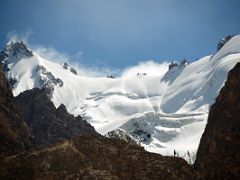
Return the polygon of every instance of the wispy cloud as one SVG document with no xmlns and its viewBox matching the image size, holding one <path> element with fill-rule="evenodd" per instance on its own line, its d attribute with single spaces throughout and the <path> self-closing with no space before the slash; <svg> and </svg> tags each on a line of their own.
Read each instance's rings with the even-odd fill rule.
<svg viewBox="0 0 240 180">
<path fill-rule="evenodd" d="M 15 30 L 10 31 L 7 35 L 7 40 L 12 41 L 18 41 L 20 40 L 27 44 L 29 43 L 29 41 L 30 37 L 34 34 L 32 30 L 29 28 L 25 31 L 27 32 L 21 33 L 17 33 L 17 31 Z"/>
<path fill-rule="evenodd" d="M 60 63 L 69 62 L 70 60 L 70 56 L 68 54 L 57 51 L 55 48 L 51 47 L 45 47 L 41 45 L 30 45 L 30 48 L 39 55 L 44 58 L 50 60 L 54 62 Z"/>
<path fill-rule="evenodd" d="M 163 76 L 168 69 L 168 62 L 158 63 L 153 60 L 149 60 L 140 62 L 136 65 L 122 69 L 111 68 L 106 65 L 102 67 L 103 62 L 98 59 L 94 65 L 85 62 L 89 62 L 84 57 L 84 52 L 78 50 L 75 54 L 71 55 L 59 51 L 52 47 L 48 47 L 34 43 L 30 41 L 31 36 L 35 33 L 29 29 L 24 33 L 19 35 L 16 31 L 12 31 L 8 33 L 7 38 L 10 40 L 15 40 L 15 41 L 19 40 L 23 41 L 26 45 L 36 53 L 42 57 L 48 60 L 58 63 L 62 64 L 65 62 L 69 63 L 73 67 L 78 71 L 79 75 L 93 77 L 99 77 L 103 76 L 112 75 L 117 76 L 123 78 L 128 77 L 135 76 L 139 73 L 145 73 L 149 76 Z"/>
<path fill-rule="evenodd" d="M 92 65 L 88 64 L 86 58 L 85 60 L 83 55 L 84 55 L 83 51 L 78 50 L 75 54 L 71 55 L 59 51 L 53 47 L 49 46 L 45 46 L 35 43 L 31 41 L 31 38 L 34 33 L 31 29 L 29 29 L 24 33 L 18 33 L 14 30 L 8 33 L 7 36 L 8 41 L 23 41 L 27 46 L 29 48 L 42 57 L 53 62 L 59 63 L 62 64 L 65 62 L 69 63 L 69 64 L 77 70 L 80 75 L 93 77 L 106 76 L 111 74 L 118 75 L 120 74 L 120 70 L 114 69 L 107 67 L 99 67 L 98 64 L 104 64 L 98 59 L 94 65 Z"/>
<path fill-rule="evenodd" d="M 42 57 L 52 61 L 55 62 L 61 63 L 68 62 L 70 61 L 70 57 L 68 54 L 60 52 L 54 48 L 52 47 L 48 47 L 38 44 L 32 42 L 31 39 L 31 38 L 34 34 L 34 32 L 29 28 L 24 33 L 20 33 L 15 30 L 11 31 L 7 34 L 7 40 L 10 41 L 20 41 L 24 42 L 27 46 L 29 48 Z"/>
</svg>

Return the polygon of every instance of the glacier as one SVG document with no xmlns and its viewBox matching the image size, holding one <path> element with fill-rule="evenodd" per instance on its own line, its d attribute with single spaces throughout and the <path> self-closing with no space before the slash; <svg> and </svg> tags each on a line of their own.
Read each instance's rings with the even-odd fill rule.
<svg viewBox="0 0 240 180">
<path fill-rule="evenodd" d="M 240 59 L 240 36 L 235 36 L 230 40 L 218 51 L 214 54 L 202 58 L 189 64 L 185 63 L 179 64 L 168 70 L 160 69 L 158 74 L 158 65 L 153 71 L 145 74 L 143 66 L 141 69 L 133 69 L 140 74 L 131 75 L 123 74 L 114 78 L 104 77 L 90 77 L 86 75 L 82 75 L 70 65 L 57 63 L 42 57 L 19 42 L 9 42 L 1 54 L 1 60 L 7 76 L 12 81 L 13 93 L 16 96 L 26 90 L 38 87 L 47 89 L 49 96 L 56 107 L 64 104 L 69 112 L 76 116 L 80 115 L 86 120 L 93 125 L 98 132 L 104 135 L 111 131 L 121 130 L 137 140 L 146 150 L 164 155 L 171 156 L 176 155 L 185 159 L 191 164 L 195 161 L 195 157 L 202 134 L 206 125 L 209 110 L 225 81 L 228 73 Z"/>
</svg>

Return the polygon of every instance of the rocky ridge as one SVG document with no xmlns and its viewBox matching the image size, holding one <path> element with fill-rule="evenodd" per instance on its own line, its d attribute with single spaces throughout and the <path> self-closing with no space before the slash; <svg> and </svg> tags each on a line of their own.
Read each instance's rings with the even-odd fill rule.
<svg viewBox="0 0 240 180">
<path fill-rule="evenodd" d="M 21 116 L 21 114 L 14 102 L 12 92 L 9 84 L 2 70 L 1 71 L 2 67 L 0 65 L 0 156 L 5 156 L 14 154 L 19 153 L 23 151 L 28 150 L 33 147 L 34 147 L 34 139 L 31 132 Z"/>
<path fill-rule="evenodd" d="M 225 86 L 221 89 L 220 93 L 215 102 L 212 106 L 208 118 L 208 122 L 202 137 L 200 143 L 195 164 L 198 177 L 203 178 L 208 177 L 208 179 L 238 179 L 240 176 L 240 114 L 240 62 L 234 68 L 234 69 L 229 72 L 227 82 L 226 80 Z"/>
<path fill-rule="evenodd" d="M 22 179 L 117 179 L 160 179 L 158 178 L 167 179 L 193 179 L 193 174 L 189 165 L 181 158 L 166 157 L 156 154 L 147 152 L 141 147 L 135 145 L 131 145 L 122 140 L 116 139 L 112 139 L 100 136 L 101 135 L 96 136 L 82 136 L 60 144 L 49 147 L 43 150 L 30 153 L 21 154 L 15 157 L 9 157 L 5 159 L 4 165 L 0 167 L 0 178 L 4 178 L 8 177 Z M 26 173 L 22 173 L 23 169 Z"/>
<path fill-rule="evenodd" d="M 56 109 L 53 103 L 51 102 L 44 89 L 35 88 L 31 90 L 28 90 L 22 93 L 15 98 L 16 104 L 19 106 L 23 116 L 23 118 L 29 127 L 31 128 L 36 140 L 37 147 L 45 147 L 49 145 L 61 141 L 59 140 L 64 140 L 72 138 L 77 136 L 89 134 L 97 134 L 93 127 L 79 116 L 75 117 L 68 113 L 64 105 L 61 105 Z"/>
</svg>

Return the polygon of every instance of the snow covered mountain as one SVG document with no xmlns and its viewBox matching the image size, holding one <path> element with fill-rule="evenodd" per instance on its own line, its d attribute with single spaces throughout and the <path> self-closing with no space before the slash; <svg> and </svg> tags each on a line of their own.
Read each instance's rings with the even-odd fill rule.
<svg viewBox="0 0 240 180">
<path fill-rule="evenodd" d="M 184 158 L 191 164 L 195 159 L 195 154 L 197 150 L 201 136 L 205 128 L 209 107 L 214 101 L 225 81 L 228 73 L 240 59 L 240 36 L 235 36 L 223 45 L 216 54 L 204 57 L 190 64 L 183 61 L 178 64 L 172 64 L 167 72 L 163 75 L 139 74 L 135 76 L 123 76 L 115 78 L 103 77 L 89 77 L 78 75 L 78 71 L 66 63 L 60 64 L 51 61 L 44 58 L 27 48 L 24 43 L 16 41 L 9 42 L 0 55 L 0 61 L 4 68 L 4 70 L 13 87 L 13 92 L 15 96 L 24 91 L 36 87 L 45 88 L 54 104 L 57 108 L 61 103 L 64 104 L 69 112 L 75 115 L 80 115 L 95 127 L 98 132 L 102 134 L 106 134 L 111 131 L 116 134 L 121 133 L 127 135 L 140 143 L 149 151 L 171 156 L 175 154 Z"/>
</svg>

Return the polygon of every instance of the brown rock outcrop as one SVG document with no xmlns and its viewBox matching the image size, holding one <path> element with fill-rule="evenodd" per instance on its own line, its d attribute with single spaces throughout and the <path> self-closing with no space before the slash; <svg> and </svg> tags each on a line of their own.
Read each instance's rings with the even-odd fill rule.
<svg viewBox="0 0 240 180">
<path fill-rule="evenodd" d="M 195 168 L 197 173 L 197 177 L 201 179 L 240 179 L 240 63 L 239 63 L 229 72 L 227 80 L 219 95 L 216 100 L 215 104 L 211 107 L 205 131 L 201 139 L 199 147 L 195 164 Z"/>
</svg>

